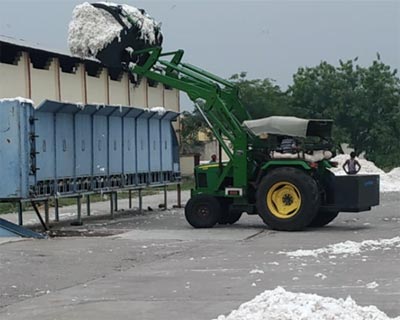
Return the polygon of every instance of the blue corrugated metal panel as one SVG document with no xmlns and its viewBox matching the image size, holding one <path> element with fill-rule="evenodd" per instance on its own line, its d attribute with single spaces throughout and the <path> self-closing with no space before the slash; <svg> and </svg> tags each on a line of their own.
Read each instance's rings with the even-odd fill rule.
<svg viewBox="0 0 400 320">
<path fill-rule="evenodd" d="M 109 147 L 110 153 L 109 151 L 110 159 L 110 174 L 121 174 L 122 172 L 122 127 L 123 129 L 122 122 L 122 118 L 113 116 L 109 118 Z"/>
<path fill-rule="evenodd" d="M 149 164 L 149 132 L 148 120 L 153 114 L 146 112 L 142 114 L 137 118 L 136 128 L 137 130 L 137 163 L 138 173 L 142 173 L 149 172 L 150 169 Z"/>
<path fill-rule="evenodd" d="M 75 146 L 73 137 L 74 135 L 73 114 L 67 113 L 57 113 L 55 121 L 56 143 L 56 178 L 59 179 L 66 178 L 70 178 L 74 176 L 74 146 Z"/>
<path fill-rule="evenodd" d="M 77 114 L 75 117 L 75 133 L 76 141 L 75 145 L 76 159 L 76 176 L 87 176 L 91 175 L 92 165 L 92 137 L 91 116 L 87 114 Z"/>
<path fill-rule="evenodd" d="M 179 158 L 179 146 L 175 131 L 170 121 L 175 121 L 179 114 L 174 112 L 169 111 L 163 116 L 161 125 L 162 131 L 162 140 L 164 144 L 163 152 L 163 171 L 171 171 L 176 173 L 180 173 Z"/>
<path fill-rule="evenodd" d="M 136 173 L 136 159 L 135 155 L 136 143 L 136 126 L 134 118 L 124 118 L 124 134 L 123 138 L 124 148 L 124 173 L 128 174 L 132 174 Z"/>
<path fill-rule="evenodd" d="M 0 150 L 1 178 L 4 183 L 0 183 L 0 198 L 23 198 L 28 196 L 29 176 L 30 165 L 29 158 L 30 154 L 29 145 L 29 117 L 31 113 L 31 105 L 25 103 L 21 105 L 17 100 L 2 100 L 0 103 Z"/>
<path fill-rule="evenodd" d="M 54 114 L 46 112 L 36 112 L 35 115 L 36 120 L 35 127 L 35 132 L 37 136 L 36 141 L 37 161 L 40 165 L 37 175 L 37 180 L 54 180 L 55 176 L 55 161 L 53 161 L 55 157 L 54 129 Z"/>
<path fill-rule="evenodd" d="M 107 175 L 108 173 L 108 130 L 107 117 L 97 115 L 93 117 L 93 138 L 94 144 L 93 142 L 94 147 L 93 158 L 93 171 L 94 175 Z"/>
<path fill-rule="evenodd" d="M 163 115 L 134 108 L 87 105 L 86 107 L 51 101 L 46 101 L 34 110 L 30 104 L 21 104 L 17 101 L 1 101 L 0 106 L 0 174 L 9 183 L 0 185 L 0 198 L 29 198 L 31 193 L 40 196 L 50 196 L 57 192 L 61 194 L 92 190 L 91 186 L 97 190 L 110 187 L 116 188 L 136 184 L 159 183 L 172 178 L 171 173 L 178 171 L 178 147 L 176 137 L 170 123 L 178 114 L 169 111 Z"/>
<path fill-rule="evenodd" d="M 162 165 L 163 171 L 173 171 L 172 147 L 172 143 L 171 130 L 173 130 L 169 121 L 170 120 L 162 120 L 161 123 L 161 128 L 162 158 Z"/>
<path fill-rule="evenodd" d="M 160 119 L 154 117 L 149 120 L 149 128 L 150 136 L 149 140 L 150 144 L 150 171 L 152 172 L 156 172 L 161 171 L 161 161 L 160 138 Z"/>
</svg>

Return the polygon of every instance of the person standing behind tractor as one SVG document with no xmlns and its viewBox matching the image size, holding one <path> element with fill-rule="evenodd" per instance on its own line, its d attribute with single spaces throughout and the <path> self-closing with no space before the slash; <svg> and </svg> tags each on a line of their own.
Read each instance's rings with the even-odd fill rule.
<svg viewBox="0 0 400 320">
<path fill-rule="evenodd" d="M 296 141 L 293 137 L 288 136 L 284 136 L 281 141 L 280 148 L 283 154 L 284 153 L 297 153 L 299 148 L 298 147 Z"/>
<path fill-rule="evenodd" d="M 356 155 L 355 152 L 351 152 L 350 155 L 350 159 L 347 159 L 343 165 L 343 169 L 348 175 L 356 174 L 360 171 L 361 167 L 361 166 L 357 160 L 355 159 Z"/>
<path fill-rule="evenodd" d="M 216 163 L 217 161 L 217 157 L 214 153 L 211 157 L 211 161 L 210 159 L 209 163 Z"/>
</svg>

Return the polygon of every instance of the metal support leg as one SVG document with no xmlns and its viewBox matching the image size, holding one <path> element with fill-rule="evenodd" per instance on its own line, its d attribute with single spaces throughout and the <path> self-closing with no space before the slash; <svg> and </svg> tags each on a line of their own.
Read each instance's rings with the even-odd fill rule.
<svg viewBox="0 0 400 320">
<path fill-rule="evenodd" d="M 177 184 L 177 204 L 178 208 L 182 208 L 181 192 L 181 184 Z"/>
<path fill-rule="evenodd" d="M 45 219 L 46 225 L 49 225 L 50 220 L 49 217 L 49 204 L 48 200 L 45 200 L 44 204 L 45 214 Z"/>
<path fill-rule="evenodd" d="M 168 186 L 164 185 L 164 207 L 163 209 L 164 211 L 167 210 L 167 187 Z"/>
<path fill-rule="evenodd" d="M 48 228 L 41 215 L 40 214 L 39 209 L 37 207 L 36 203 L 33 201 L 31 201 L 31 204 L 40 222 L 42 226 L 45 231 L 48 231 Z"/>
<path fill-rule="evenodd" d="M 81 226 L 83 224 L 82 219 L 82 215 L 81 196 L 78 196 L 77 199 L 77 219 L 76 221 L 71 223 L 71 225 L 76 226 Z"/>
<path fill-rule="evenodd" d="M 129 209 L 132 209 L 132 190 L 129 190 Z"/>
<path fill-rule="evenodd" d="M 118 194 L 116 191 L 114 194 L 114 200 L 115 204 L 114 202 L 114 206 L 116 213 L 118 210 Z"/>
<path fill-rule="evenodd" d="M 55 198 L 55 221 L 58 222 L 59 220 L 59 199 L 57 198 Z"/>
<path fill-rule="evenodd" d="M 91 214 L 91 206 L 90 199 L 90 195 L 86 195 L 86 206 L 87 216 L 90 216 Z"/>
<path fill-rule="evenodd" d="M 20 200 L 18 203 L 18 223 L 21 227 L 23 224 L 23 208 L 22 203 Z"/>
<path fill-rule="evenodd" d="M 141 214 L 143 209 L 142 194 L 142 189 L 140 189 L 138 190 L 139 206 L 139 211 Z"/>
<path fill-rule="evenodd" d="M 110 209 L 111 219 L 114 219 L 114 204 L 113 197 L 113 193 L 110 193 Z"/>
<path fill-rule="evenodd" d="M 82 219 L 82 215 L 81 196 L 79 196 L 75 199 L 77 199 L 77 220 L 71 223 L 71 225 L 75 226 L 79 226 L 83 225 Z"/>
</svg>

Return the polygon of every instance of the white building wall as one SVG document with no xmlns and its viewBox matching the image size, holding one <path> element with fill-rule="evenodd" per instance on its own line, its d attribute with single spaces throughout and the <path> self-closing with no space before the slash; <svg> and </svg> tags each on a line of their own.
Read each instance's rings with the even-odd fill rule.
<svg viewBox="0 0 400 320">
<path fill-rule="evenodd" d="M 39 69 L 33 68 L 32 64 L 30 64 L 31 84 L 32 95 L 31 98 L 37 105 L 47 99 L 52 100 L 59 100 L 57 92 L 58 81 L 57 76 L 54 59 L 52 59 L 48 70 L 44 69 Z"/>
<path fill-rule="evenodd" d="M 127 73 L 123 74 L 121 81 L 114 81 L 110 79 L 106 67 L 101 70 L 99 77 L 94 77 L 90 76 L 86 73 L 83 63 L 77 64 L 77 69 L 75 73 L 64 73 L 59 66 L 58 58 L 52 58 L 48 69 L 36 69 L 29 61 L 29 53 L 23 52 L 21 57 L 16 65 L 0 63 L 0 98 L 10 98 L 19 96 L 32 99 L 37 105 L 47 99 L 51 100 L 76 103 L 103 104 L 108 104 L 130 106 L 141 108 L 148 108 L 162 106 L 167 109 L 179 112 L 179 91 L 164 89 L 163 84 L 158 84 L 157 87 L 150 87 L 144 78 L 138 87 L 129 82 Z M 177 129 L 179 124 L 175 124 Z"/>
<path fill-rule="evenodd" d="M 106 69 L 102 69 L 99 77 L 93 77 L 86 74 L 86 84 L 87 102 L 90 104 L 106 104 L 108 103 L 107 99 L 108 95 L 107 90 L 107 79 L 108 75 Z"/>
<path fill-rule="evenodd" d="M 163 107 L 164 105 L 164 96 L 163 92 L 164 88 L 162 84 L 158 84 L 157 87 L 152 87 L 148 86 L 147 94 L 148 96 L 148 106 L 149 108 L 156 107 Z"/>
<path fill-rule="evenodd" d="M 60 93 L 61 101 L 67 102 L 78 103 L 85 103 L 84 87 L 83 66 L 79 65 L 77 68 L 75 73 L 64 73 L 60 68 Z"/>
<path fill-rule="evenodd" d="M 25 78 L 26 72 L 26 61 L 23 55 L 19 60 L 17 65 L 6 64 L 0 63 L 0 98 L 26 97 L 27 97 L 28 93 L 27 86 L 27 82 Z"/>
<path fill-rule="evenodd" d="M 120 81 L 116 81 L 109 79 L 109 96 L 110 104 L 113 105 L 117 105 L 128 106 L 129 104 L 129 96 L 128 81 L 128 77 L 126 73 L 124 73 Z"/>
<path fill-rule="evenodd" d="M 135 86 L 134 84 L 130 83 L 130 88 L 129 92 L 130 96 L 130 105 L 134 107 L 148 107 L 147 98 L 147 83 L 146 79 L 142 79 L 139 86 Z"/>
<path fill-rule="evenodd" d="M 181 174 L 184 178 L 185 177 L 193 176 L 194 174 L 195 160 L 193 155 L 182 155 L 180 158 L 180 168 Z"/>
<path fill-rule="evenodd" d="M 179 91 L 174 89 L 173 90 L 165 89 L 164 92 L 164 101 L 165 105 L 164 107 L 168 110 L 179 112 Z"/>
</svg>

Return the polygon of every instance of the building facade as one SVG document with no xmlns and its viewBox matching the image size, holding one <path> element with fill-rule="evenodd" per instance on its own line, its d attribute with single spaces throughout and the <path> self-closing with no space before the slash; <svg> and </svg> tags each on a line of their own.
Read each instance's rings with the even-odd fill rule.
<svg viewBox="0 0 400 320">
<path fill-rule="evenodd" d="M 96 60 L 78 58 L 67 54 L 49 50 L 36 46 L 29 45 L 22 41 L 5 37 L 0 37 L 0 98 L 6 98 L 23 97 L 33 100 L 36 106 L 46 99 L 56 101 L 83 104 L 114 105 L 129 106 L 141 108 L 163 107 L 168 110 L 180 112 L 179 100 L 179 91 L 144 79 L 137 80 L 122 69 L 109 69 Z"/>
</svg>

